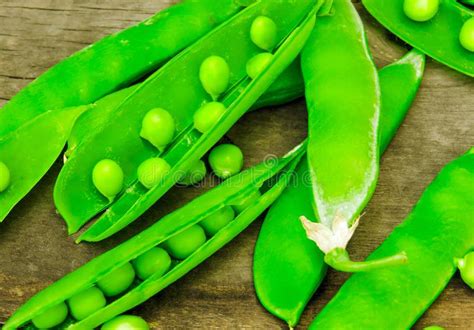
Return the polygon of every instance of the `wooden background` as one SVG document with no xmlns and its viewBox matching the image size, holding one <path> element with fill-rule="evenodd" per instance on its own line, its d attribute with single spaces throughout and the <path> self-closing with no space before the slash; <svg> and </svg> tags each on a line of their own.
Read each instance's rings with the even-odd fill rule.
<svg viewBox="0 0 474 330">
<path fill-rule="evenodd" d="M 419 96 L 395 139 L 382 160 L 380 180 L 376 193 L 348 249 L 355 258 L 362 259 L 378 246 L 394 227 L 404 219 L 427 185 L 447 162 L 461 154 L 474 144 L 474 81 L 429 59 L 424 80 Z M 0 0 L 0 106 L 29 82 L 61 59 L 106 35 L 140 21 L 176 1 L 152 0 Z M 52 198 L 53 184 L 59 169 L 59 162 L 23 202 L 17 206 L 0 228 L 0 322 L 5 320 L 16 308 L 32 295 L 82 264 L 141 230 L 163 215 L 183 204 L 199 193 L 197 188 L 175 188 L 168 194 L 138 222 L 112 239 L 100 244 L 76 246 L 67 236 L 65 225 L 55 211 Z M 254 293 L 252 279 L 252 257 L 254 245 L 261 223 L 261 218 L 246 231 L 187 276 L 134 311 L 150 322 L 154 328 L 253 328 L 270 329 L 285 328 L 285 324 L 267 313 L 259 304 Z M 244 150 L 247 166 L 260 162 L 267 154 L 282 155 L 306 136 L 306 117 L 304 100 L 282 107 L 264 110 L 245 116 L 227 136 Z M 416 328 L 436 324 L 451 329 L 474 329 L 474 294 L 456 275 L 440 297 L 417 323 Z M 374 56 L 378 65 L 384 65 L 398 58 L 405 50 L 357 4 L 366 23 Z M 327 277 L 304 313 L 300 326 L 305 327 L 335 293 L 348 276 L 330 271 Z"/>
</svg>

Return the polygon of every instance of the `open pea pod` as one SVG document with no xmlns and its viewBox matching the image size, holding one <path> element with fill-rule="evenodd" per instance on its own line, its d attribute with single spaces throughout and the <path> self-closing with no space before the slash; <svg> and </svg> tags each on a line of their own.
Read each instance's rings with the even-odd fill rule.
<svg viewBox="0 0 474 330">
<path fill-rule="evenodd" d="M 404 12 L 404 0 L 394 0 L 390 1 L 380 0 L 362 0 L 363 4 L 370 14 L 389 30 L 405 42 L 422 51 L 432 58 L 456 70 L 469 76 L 474 76 L 474 52 L 463 47 L 460 41 L 460 35 L 463 24 L 474 17 L 474 11 L 455 0 L 440 0 L 440 4 L 439 9 L 435 16 L 427 21 L 421 22 L 415 21 L 409 18 Z"/>
<path fill-rule="evenodd" d="M 92 184 L 91 175 L 94 165 L 102 159 L 109 158 L 118 162 L 124 171 L 126 189 L 102 215 L 97 222 L 86 231 L 80 239 L 94 241 L 106 238 L 133 221 L 160 198 L 179 178 L 178 174 L 184 172 L 194 162 L 201 158 L 259 98 L 294 60 L 306 41 L 315 23 L 315 14 L 322 2 L 304 1 L 282 1 L 276 2 L 267 0 L 258 2 L 248 7 L 177 56 L 154 74 L 120 105 L 115 114 L 114 119 L 91 139 L 76 149 L 61 172 L 55 187 L 55 203 L 60 213 L 65 219 L 70 233 L 74 233 L 90 219 L 109 206 L 110 202 L 98 192 Z M 203 135 L 193 128 L 193 115 L 200 105 L 210 99 L 201 85 L 198 74 L 201 63 L 211 55 L 219 55 L 226 60 L 231 70 L 230 75 L 231 88 L 222 102 L 227 106 L 227 111 L 210 131 Z M 246 75 L 246 65 L 248 60 L 260 52 L 243 31 L 249 31 L 252 22 L 258 15 L 266 15 L 278 22 L 278 35 L 281 44 L 276 51 L 273 59 L 263 72 L 251 81 Z M 145 114 L 154 107 L 164 108 L 170 112 L 176 123 L 176 138 L 162 153 L 140 137 L 141 122 Z M 147 191 L 136 179 L 137 168 L 145 159 L 161 156 L 171 165 L 171 169 L 158 186 Z M 222 42 L 231 39 L 230 43 Z"/>
<path fill-rule="evenodd" d="M 326 273 L 327 266 L 324 260 L 324 255 L 312 241 L 308 239 L 299 219 L 302 214 L 312 215 L 312 189 L 309 183 L 310 175 L 307 161 L 303 159 L 299 164 L 296 170 L 295 180 L 276 201 L 272 206 L 266 216 L 259 234 L 255 247 L 253 267 L 255 289 L 258 297 L 263 306 L 271 313 L 287 322 L 290 327 L 296 326 L 307 304 L 319 286 Z M 382 153 L 386 149 L 406 115 L 418 91 L 424 73 L 425 55 L 416 50 L 412 50 L 400 60 L 379 70 L 382 106 L 380 119 L 381 139 L 380 145 Z M 317 221 L 316 217 L 309 216 L 311 221 Z"/>
<path fill-rule="evenodd" d="M 234 238 L 258 217 L 282 192 L 288 183 L 296 165 L 305 152 L 305 144 L 302 144 L 284 157 L 271 163 L 265 162 L 247 170 L 225 181 L 220 185 L 200 196 L 183 207 L 169 214 L 152 226 L 129 240 L 96 258 L 37 294 L 16 311 L 12 317 L 6 322 L 3 329 L 8 330 L 28 325 L 32 320 L 56 306 L 63 303 L 78 293 L 97 285 L 101 287 L 99 283 L 125 265 L 131 263 L 136 267 L 134 260 L 157 246 L 162 247 L 172 255 L 169 241 L 191 228 L 200 228 L 204 221 L 224 208 L 239 206 L 237 216 L 199 244 L 182 260 L 173 260 L 171 268 L 164 272 L 150 274 L 145 280 L 135 279 L 135 285 L 108 301 L 106 305 L 93 311 L 79 321 L 69 320 L 65 326 L 60 325 L 58 329 L 93 329 L 116 316 L 142 303 L 186 274 Z M 181 244 L 187 245 L 190 240 L 181 240 Z M 249 200 L 249 196 L 256 196 Z"/>
<path fill-rule="evenodd" d="M 409 329 L 438 296 L 456 271 L 456 258 L 461 258 L 474 248 L 474 147 L 471 151 L 446 165 L 425 191 L 411 213 L 373 253 L 366 260 L 375 260 L 405 250 L 410 261 L 405 267 L 381 269 L 375 272 L 353 274 L 344 284 L 335 296 L 318 315 L 310 326 L 311 329 Z"/>
<path fill-rule="evenodd" d="M 6 189 L 0 193 L 0 222 L 2 222 L 11 210 L 36 184 L 54 163 L 62 151 L 70 133 L 72 127 L 76 119 L 87 107 L 76 107 L 53 111 L 48 111 L 28 122 L 14 131 L 0 138 L 0 162 L 4 163 L 8 169 L 10 178 L 10 183 Z"/>
<path fill-rule="evenodd" d="M 69 157 L 79 144 L 93 137 L 95 133 L 108 123 L 113 117 L 120 104 L 140 87 L 140 83 L 123 89 L 106 96 L 95 103 L 88 106 L 88 110 L 80 116 L 74 126 L 68 141 L 68 148 L 66 152 L 66 157 Z M 250 110 L 254 110 L 269 106 L 274 106 L 287 103 L 304 96 L 304 84 L 300 66 L 299 57 L 286 69 L 263 95 L 257 101 Z"/>
<path fill-rule="evenodd" d="M 107 37 L 67 58 L 50 69 L 35 80 L 9 101 L 0 111 L 0 137 L 11 132 L 45 111 L 89 104 L 118 89 L 131 83 L 151 71 L 221 23 L 242 9 L 240 2 L 232 0 L 184 0 L 184 1 L 161 12 L 134 26 Z"/>
</svg>

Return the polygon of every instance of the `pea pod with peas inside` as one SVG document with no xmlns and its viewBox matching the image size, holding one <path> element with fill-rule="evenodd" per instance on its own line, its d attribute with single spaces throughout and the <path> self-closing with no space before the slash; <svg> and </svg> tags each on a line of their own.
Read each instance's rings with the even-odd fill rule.
<svg viewBox="0 0 474 330">
<path fill-rule="evenodd" d="M 469 76 L 474 76 L 474 11 L 455 0 L 395 0 L 391 1 L 375 0 L 362 0 L 363 4 L 370 14 L 389 30 L 401 39 L 436 60 L 456 70 Z"/>
<path fill-rule="evenodd" d="M 216 2 L 212 0 L 186 0 L 161 12 L 136 25 L 107 37 L 65 59 L 40 76 L 9 101 L 0 111 L 0 137 L 13 131 L 46 111 L 89 104 L 116 90 L 128 85 L 150 72 L 206 33 L 238 12 L 243 8 L 238 1 L 228 0 Z M 183 21 L 187 16 L 194 19 L 187 19 L 184 25 Z"/>
<path fill-rule="evenodd" d="M 255 248 L 253 267 L 255 290 L 262 305 L 274 315 L 284 320 L 292 327 L 296 325 L 307 304 L 319 286 L 325 275 L 327 266 L 324 260 L 324 255 L 312 241 L 308 240 L 299 220 L 300 214 L 312 214 L 312 190 L 309 182 L 310 176 L 307 162 L 303 159 L 298 166 L 295 173 L 297 180 L 290 186 L 285 191 L 272 206 L 266 216 L 259 234 Z M 413 50 L 398 61 L 385 67 L 379 71 L 381 98 L 380 134 L 381 138 L 380 147 L 382 152 L 386 149 L 404 118 L 412 103 L 419 88 L 423 75 L 425 60 L 425 56 L 417 50 Z M 313 216 L 310 220 L 317 221 Z"/>
<path fill-rule="evenodd" d="M 37 294 L 16 311 L 4 326 L 5 330 L 14 329 L 30 324 L 47 316 L 58 324 L 47 324 L 51 327 L 57 326 L 66 319 L 68 313 L 72 315 L 74 321 L 68 323 L 67 329 L 89 329 L 97 327 L 145 301 L 186 274 L 239 234 L 270 206 L 283 191 L 288 183 L 296 165 L 304 154 L 306 145 L 302 144 L 284 157 L 269 164 L 265 162 L 238 174 L 225 181 L 221 185 L 200 196 L 183 207 L 166 216 L 155 224 L 138 235 L 96 258 Z M 257 191 L 261 194 L 244 208 L 240 207 L 249 195 L 254 195 Z M 135 278 L 131 280 L 131 273 L 135 273 Z M 104 299 L 106 294 L 110 296 L 108 300 Z M 64 314 L 64 305 L 68 312 Z"/>
<path fill-rule="evenodd" d="M 351 276 L 311 324 L 310 329 L 353 329 L 357 328 L 372 329 L 409 329 L 446 286 L 456 270 L 456 260 L 474 249 L 474 162 L 474 148 L 469 152 L 445 166 L 425 191 L 411 213 L 373 253 L 366 260 L 374 260 L 388 256 L 401 251 L 406 251 L 410 261 L 405 267 L 382 269 L 374 272 L 358 273 Z"/>
<path fill-rule="evenodd" d="M 88 221 L 102 211 L 107 209 L 90 228 L 78 240 L 97 241 L 110 236 L 133 221 L 160 198 L 173 184 L 177 182 L 188 167 L 203 156 L 225 133 L 258 99 L 283 71 L 293 62 L 306 41 L 314 25 L 315 14 L 322 2 L 303 1 L 296 4 L 291 1 L 259 1 L 241 12 L 173 59 L 146 81 L 115 110 L 115 118 L 89 140 L 79 145 L 66 163 L 57 180 L 54 193 L 56 206 L 68 225 L 69 233 L 74 233 Z M 201 63 L 213 53 L 225 59 L 230 70 L 229 88 L 219 101 L 225 105 L 226 111 L 211 130 L 203 134 L 194 129 L 193 116 L 202 104 L 213 100 L 201 84 L 199 72 Z M 246 61 L 260 52 L 247 35 L 235 31 L 249 30 L 252 21 L 263 13 L 278 22 L 280 43 L 269 66 L 255 79 L 247 79 L 245 69 Z M 175 138 L 162 153 L 139 135 L 144 115 L 153 108 L 162 108 L 169 112 L 175 121 L 176 129 Z M 102 159 L 111 159 L 118 163 L 124 173 L 124 189 L 112 203 L 97 191 L 90 179 L 93 167 Z M 142 162 L 152 157 L 161 157 L 171 166 L 158 186 L 148 189 L 137 181 L 136 170 Z M 228 40 L 231 35 L 233 40 L 224 46 L 223 39 Z"/>
</svg>

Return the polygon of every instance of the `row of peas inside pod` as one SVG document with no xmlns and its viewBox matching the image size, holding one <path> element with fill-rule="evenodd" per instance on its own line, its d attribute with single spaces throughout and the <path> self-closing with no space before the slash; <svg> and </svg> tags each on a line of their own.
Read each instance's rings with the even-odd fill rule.
<svg viewBox="0 0 474 330">
<path fill-rule="evenodd" d="M 214 101 L 204 103 L 195 113 L 193 119 L 195 129 L 204 134 L 214 126 L 225 113 L 226 107 L 223 103 L 218 101 L 220 97 L 229 88 L 230 74 L 230 69 L 225 59 L 219 56 L 210 56 L 203 61 L 199 70 L 199 77 L 203 87 Z M 252 42 L 266 52 L 259 53 L 248 61 L 246 68 L 248 76 L 252 79 L 256 78 L 268 65 L 274 56 L 271 52 L 277 45 L 277 26 L 273 20 L 264 16 L 259 16 L 252 23 L 250 33 Z M 174 139 L 176 132 L 175 120 L 169 112 L 161 108 L 156 108 L 147 112 L 143 119 L 140 136 L 162 152 Z M 123 190 L 124 182 L 124 172 L 118 163 L 110 159 L 103 159 L 97 163 L 93 170 L 92 179 L 95 186 L 102 195 L 112 200 Z M 218 177 L 225 179 L 240 172 L 243 166 L 243 153 L 237 146 L 230 144 L 223 144 L 214 148 L 209 154 L 209 163 L 213 171 Z M 137 168 L 137 179 L 145 188 L 150 189 L 159 184 L 166 174 L 170 171 L 171 167 L 163 158 L 155 157 L 146 160 Z M 192 185 L 201 181 L 206 176 L 206 164 L 200 159 L 177 181 L 181 185 Z M 2 186 L 0 180 L 0 192 Z"/>
<path fill-rule="evenodd" d="M 130 262 L 125 263 L 99 279 L 94 285 L 74 295 L 63 302 L 49 309 L 32 319 L 32 324 L 36 327 L 42 329 L 52 328 L 64 324 L 69 320 L 73 322 L 83 320 L 95 313 L 143 282 L 151 277 L 158 278 L 164 275 L 190 256 L 216 234 L 234 220 L 237 215 L 245 209 L 261 195 L 260 191 L 256 191 L 240 204 L 231 206 L 224 206 L 196 224 L 176 233 L 158 246 L 154 247 L 140 255 Z M 125 324 L 131 327 L 146 324 L 143 320 L 134 316 L 122 315 L 104 324 L 100 329 L 107 330 L 122 329 L 118 326 Z M 139 329 L 149 329 L 144 327 Z"/>
<path fill-rule="evenodd" d="M 417 22 L 423 23 L 427 23 L 433 19 L 437 14 L 442 4 L 441 0 L 404 0 L 403 6 L 403 10 L 406 16 L 410 19 Z M 474 52 L 474 16 L 465 21 L 459 33 L 459 41 L 463 48 L 469 51 Z"/>
</svg>

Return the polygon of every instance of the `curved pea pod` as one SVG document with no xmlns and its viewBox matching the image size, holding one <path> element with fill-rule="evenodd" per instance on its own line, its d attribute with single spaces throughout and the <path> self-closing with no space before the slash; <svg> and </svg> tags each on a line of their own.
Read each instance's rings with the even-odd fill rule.
<svg viewBox="0 0 474 330">
<path fill-rule="evenodd" d="M 171 7 L 134 26 L 107 37 L 92 45 L 87 47 L 56 65 L 43 74 L 25 88 L 0 109 L 0 136 L 7 134 L 45 111 L 89 104 L 114 91 L 129 84 L 149 72 L 224 21 L 239 11 L 241 7 L 238 3 L 232 0 L 215 1 L 211 0 L 186 0 L 181 3 Z"/>
<path fill-rule="evenodd" d="M 72 127 L 76 119 L 81 113 L 87 109 L 87 106 L 70 108 L 54 111 L 48 111 L 25 124 L 16 130 L 0 138 L 0 161 L 6 165 L 10 173 L 10 183 L 5 191 L 0 192 L 0 222 L 2 222 L 11 210 L 36 184 L 46 173 L 56 160 L 63 149 Z"/>
<path fill-rule="evenodd" d="M 474 152 L 473 148 L 470 152 L 451 162 L 443 169 L 425 191 L 411 213 L 373 253 L 367 259 L 374 260 L 405 250 L 410 261 L 405 267 L 381 269 L 373 272 L 359 273 L 351 276 L 311 324 L 310 329 L 409 329 L 442 291 L 456 271 L 455 258 L 461 257 L 474 248 Z"/>
<path fill-rule="evenodd" d="M 306 41 L 315 22 L 315 13 L 321 4 L 308 0 L 295 4 L 291 1 L 260 1 L 250 6 L 174 58 L 153 75 L 122 103 L 115 113 L 114 119 L 91 139 L 77 148 L 63 168 L 56 183 L 54 195 L 56 206 L 68 225 L 69 232 L 74 233 L 90 219 L 107 208 L 95 223 L 81 236 L 80 240 L 96 241 L 108 237 L 132 222 L 158 200 L 180 178 L 178 174 L 183 172 L 206 153 L 259 98 L 294 60 Z M 226 59 L 231 69 L 231 89 L 222 101 L 227 106 L 227 111 L 210 131 L 202 134 L 193 128 L 193 115 L 202 103 L 211 100 L 200 84 L 198 73 L 200 64 L 211 54 L 217 54 Z M 258 51 L 247 36 L 237 31 L 247 30 L 253 19 L 263 12 L 270 16 L 281 18 L 280 29 L 282 43 L 276 52 L 274 61 L 254 80 L 246 79 L 245 60 L 250 58 Z M 139 136 L 141 121 L 146 111 L 156 107 L 163 108 L 170 112 L 176 123 L 176 139 L 163 152 L 159 152 Z M 97 192 L 90 179 L 90 174 L 94 165 L 103 158 L 114 159 L 124 169 L 126 190 L 111 204 Z M 159 185 L 147 191 L 136 179 L 136 169 L 144 160 L 158 156 L 163 158 L 172 166 Z M 225 45 L 221 40 L 228 40 L 231 35 L 234 42 Z M 293 10 L 288 13 L 289 5 Z"/>
<path fill-rule="evenodd" d="M 5 324 L 3 329 L 8 330 L 28 325 L 32 319 L 76 294 L 90 288 L 116 270 L 158 245 L 167 248 L 163 243 L 190 228 L 195 227 L 202 221 L 225 207 L 239 205 L 251 192 L 259 191 L 263 194 L 235 217 L 235 218 L 202 244 L 183 260 L 173 260 L 173 266 L 165 273 L 155 273 L 143 281 L 135 278 L 135 286 L 116 298 L 108 301 L 107 305 L 80 321 L 74 321 L 68 325 L 67 329 L 92 329 L 142 303 L 185 275 L 234 238 L 253 222 L 281 194 L 288 183 L 296 165 L 304 154 L 306 145 L 302 144 L 287 155 L 270 164 L 265 162 L 243 172 L 225 181 L 220 185 L 200 196 L 183 207 L 169 214 L 152 226 L 123 243 L 94 259 L 37 294 L 17 310 Z"/>
<path fill-rule="evenodd" d="M 416 22 L 407 17 L 403 11 L 403 0 L 383 1 L 385 0 L 362 0 L 363 4 L 370 14 L 389 30 L 407 43 L 420 50 L 429 56 L 442 63 L 456 70 L 469 76 L 474 76 L 474 53 L 463 48 L 459 40 L 460 32 L 464 22 L 474 16 L 474 11 L 466 7 L 454 0 L 442 0 L 438 13 L 430 20 L 426 22 Z"/>
<path fill-rule="evenodd" d="M 254 283 L 257 295 L 263 306 L 271 313 L 287 322 L 291 328 L 296 326 L 304 309 L 325 276 L 327 266 L 324 260 L 324 255 L 313 242 L 308 239 L 299 219 L 302 214 L 308 215 L 313 222 L 317 221 L 313 214 L 311 202 L 312 196 L 308 163 L 304 160 L 297 166 L 294 184 L 288 187 L 272 206 L 266 216 L 259 234 L 255 248 L 253 269 L 254 275 Z M 380 119 L 381 141 L 380 145 L 382 153 L 386 149 L 404 118 L 412 103 L 419 88 L 423 75 L 425 60 L 425 56 L 417 50 L 413 50 L 400 60 L 380 70 L 379 74 L 382 106 Z"/>
</svg>

